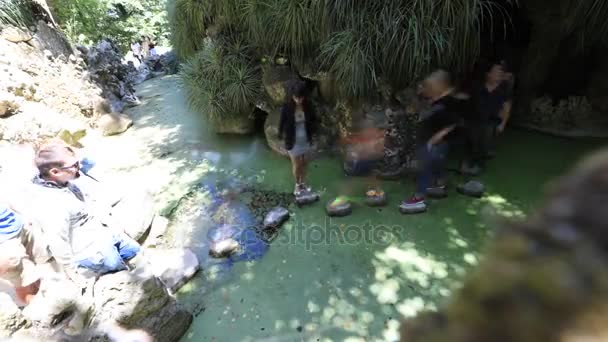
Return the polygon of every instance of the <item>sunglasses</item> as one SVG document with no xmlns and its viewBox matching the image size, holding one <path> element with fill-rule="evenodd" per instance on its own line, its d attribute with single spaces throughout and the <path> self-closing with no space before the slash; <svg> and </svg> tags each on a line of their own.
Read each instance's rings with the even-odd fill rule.
<svg viewBox="0 0 608 342">
<path fill-rule="evenodd" d="M 72 165 L 59 168 L 61 170 L 67 170 L 75 168 L 75 169 L 79 169 L 80 165 L 80 162 L 78 161 Z"/>
</svg>

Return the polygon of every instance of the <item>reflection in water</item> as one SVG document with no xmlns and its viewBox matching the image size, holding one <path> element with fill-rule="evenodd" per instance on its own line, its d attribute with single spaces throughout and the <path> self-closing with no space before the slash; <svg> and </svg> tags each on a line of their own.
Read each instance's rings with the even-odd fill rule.
<svg viewBox="0 0 608 342">
<path fill-rule="evenodd" d="M 228 271 L 235 262 L 259 260 L 268 251 L 268 245 L 261 237 L 257 230 L 255 217 L 247 206 L 240 200 L 239 196 L 247 186 L 235 177 L 222 177 L 216 176 L 207 176 L 199 186 L 197 191 L 204 194 L 207 200 L 202 206 L 196 221 L 199 225 L 193 233 L 193 240 L 198 242 L 195 248 L 195 252 L 204 265 L 217 265 L 216 269 L 220 272 Z M 239 243 L 240 247 L 239 252 L 225 259 L 213 259 L 208 255 L 209 247 L 212 242 L 218 242 L 227 239 L 233 239 Z"/>
</svg>

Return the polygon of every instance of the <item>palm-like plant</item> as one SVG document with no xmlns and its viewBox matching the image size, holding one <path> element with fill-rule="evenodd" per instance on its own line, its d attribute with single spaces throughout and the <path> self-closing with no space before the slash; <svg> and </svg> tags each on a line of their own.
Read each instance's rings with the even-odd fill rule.
<svg viewBox="0 0 608 342">
<path fill-rule="evenodd" d="M 384 0 L 372 1 L 350 0 L 175 0 L 174 18 L 185 18 L 176 24 L 173 43 L 180 56 L 185 57 L 200 49 L 205 23 L 212 23 L 219 27 L 221 40 L 230 37 L 247 41 L 250 48 L 240 60 L 252 60 L 254 56 L 287 56 L 296 69 L 313 66 L 318 71 L 328 71 L 339 86 L 340 97 L 348 100 L 374 97 L 380 84 L 387 84 L 394 88 L 401 88 L 410 84 L 433 67 L 440 66 L 461 69 L 471 66 L 479 50 L 479 33 L 482 20 L 491 20 L 493 0 Z M 215 81 L 223 87 L 208 101 L 218 107 L 215 113 L 220 113 L 219 106 L 223 103 L 230 105 L 220 96 L 238 96 L 238 102 L 253 98 L 252 93 L 243 90 L 252 89 L 254 73 L 249 65 L 224 69 Z M 197 63 L 201 64 L 210 51 L 196 56 Z M 213 87 L 205 85 L 206 92 L 211 95 Z"/>
<path fill-rule="evenodd" d="M 31 8 L 32 4 L 29 0 L 0 0 L 0 25 L 8 25 L 18 27 L 26 27 L 34 21 Z"/>
<path fill-rule="evenodd" d="M 205 37 L 206 21 L 210 14 L 210 7 L 208 1 L 198 0 L 170 0 L 168 3 L 168 16 L 171 33 L 170 37 L 174 50 L 179 58 L 184 60 L 192 56 L 201 49 Z"/>
<path fill-rule="evenodd" d="M 246 117 L 252 113 L 254 103 L 261 97 L 261 78 L 260 69 L 249 59 L 247 51 L 248 47 L 240 42 L 231 44 L 225 41 L 213 42 L 208 41 L 204 48 L 187 63 L 182 70 L 182 80 L 188 94 L 189 103 L 192 109 L 203 114 L 213 122 Z"/>
</svg>

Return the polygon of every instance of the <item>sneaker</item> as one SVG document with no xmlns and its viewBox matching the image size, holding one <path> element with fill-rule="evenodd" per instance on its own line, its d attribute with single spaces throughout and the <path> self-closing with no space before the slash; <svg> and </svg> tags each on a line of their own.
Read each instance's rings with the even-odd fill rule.
<svg viewBox="0 0 608 342">
<path fill-rule="evenodd" d="M 415 196 L 410 199 L 406 201 L 403 201 L 400 206 L 400 210 L 404 213 L 417 213 L 426 211 L 427 207 L 426 203 L 424 198 Z"/>
<path fill-rule="evenodd" d="M 301 194 L 301 186 L 300 184 L 296 184 L 294 188 L 294 193 L 293 191 L 294 196 L 297 196 Z"/>
<path fill-rule="evenodd" d="M 306 192 L 311 192 L 312 190 L 312 188 L 304 183 L 301 183 L 300 186 L 300 190 Z"/>
</svg>

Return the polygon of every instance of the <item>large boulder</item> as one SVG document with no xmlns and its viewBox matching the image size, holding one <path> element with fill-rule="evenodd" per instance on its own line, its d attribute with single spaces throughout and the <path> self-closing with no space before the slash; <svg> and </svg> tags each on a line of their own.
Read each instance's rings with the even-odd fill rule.
<svg viewBox="0 0 608 342">
<path fill-rule="evenodd" d="M 61 56 L 67 57 L 74 53 L 74 52 L 66 36 L 59 31 L 51 27 L 44 21 L 40 20 L 37 24 L 35 33 L 33 38 L 29 43 L 38 50 L 41 51 L 48 50 L 54 58 Z"/>
<path fill-rule="evenodd" d="M 125 233 L 135 240 L 141 243 L 144 239 L 148 235 L 155 217 L 154 202 L 152 195 L 148 191 L 131 189 L 111 210 L 111 219 L 124 228 Z"/>
<path fill-rule="evenodd" d="M 168 75 L 177 73 L 179 68 L 179 63 L 177 57 L 177 56 L 174 51 L 170 51 L 160 56 L 160 62 L 162 66 L 164 73 Z"/>
<path fill-rule="evenodd" d="M 99 85 L 102 90 L 102 96 L 111 102 L 112 112 L 121 112 L 125 106 L 134 105 L 139 102 L 135 94 L 133 73 L 136 72 L 135 68 L 123 63 L 120 51 L 116 45 L 108 39 L 104 39 L 96 45 L 87 50 L 81 50 L 86 52 L 86 59 L 92 80 Z"/>
<path fill-rule="evenodd" d="M 264 67 L 262 80 L 263 82 L 264 88 L 268 96 L 275 105 L 280 105 L 285 101 L 286 93 L 286 83 L 290 81 L 299 79 L 299 78 L 295 71 L 290 66 L 268 66 Z"/>
<path fill-rule="evenodd" d="M 154 337 L 156 341 L 170 342 L 179 341 L 190 325 L 192 320 L 192 315 L 180 307 L 170 295 L 162 282 L 146 269 L 138 272 L 132 272 L 124 271 L 103 276 L 95 283 L 94 291 L 95 312 L 93 316 L 93 324 L 97 325 L 114 321 L 127 329 L 142 329 Z"/>
<path fill-rule="evenodd" d="M 200 268 L 199 262 L 196 256 L 191 250 L 187 249 L 156 250 L 152 249 L 146 252 L 146 256 L 147 260 L 151 266 L 153 274 L 160 279 L 167 289 L 173 293 L 177 291 L 197 273 Z"/>
<path fill-rule="evenodd" d="M 108 113 L 100 116 L 97 122 L 97 127 L 102 131 L 103 135 L 108 136 L 120 134 L 126 131 L 130 127 L 132 126 L 133 122 L 130 118 L 123 114 L 117 113 Z"/>
<path fill-rule="evenodd" d="M 40 289 L 38 293 L 23 311 L 23 315 L 30 321 L 34 323 L 37 331 L 52 331 L 60 329 L 72 334 L 80 334 L 85 330 L 87 321 L 92 310 L 93 303 L 90 296 L 83 296 L 80 288 L 72 282 L 59 274 L 46 272 L 41 283 Z M 93 278 L 86 279 L 84 277 L 80 285 L 84 287 L 88 284 L 92 284 Z"/>
<path fill-rule="evenodd" d="M 4 27 L 0 33 L 0 38 L 1 38 L 13 43 L 17 43 L 30 41 L 32 38 L 31 34 L 28 32 L 19 28 L 8 26 L 9 27 Z"/>
</svg>

